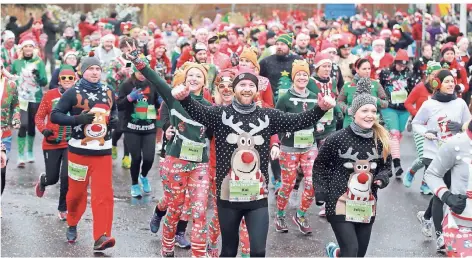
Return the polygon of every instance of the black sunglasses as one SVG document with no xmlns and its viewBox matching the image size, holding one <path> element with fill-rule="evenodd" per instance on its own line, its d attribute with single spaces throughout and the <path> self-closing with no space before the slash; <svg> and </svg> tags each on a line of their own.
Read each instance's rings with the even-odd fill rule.
<svg viewBox="0 0 472 258">
<path fill-rule="evenodd" d="M 64 80 L 69 79 L 67 80 L 71 81 L 75 79 L 75 76 L 60 76 L 60 79 L 64 81 Z"/>
</svg>

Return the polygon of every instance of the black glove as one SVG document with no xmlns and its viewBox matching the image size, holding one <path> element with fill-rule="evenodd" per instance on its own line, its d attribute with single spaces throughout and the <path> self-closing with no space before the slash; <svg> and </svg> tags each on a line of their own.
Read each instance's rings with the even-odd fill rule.
<svg viewBox="0 0 472 258">
<path fill-rule="evenodd" d="M 375 185 L 376 185 L 381 189 L 386 188 L 384 187 L 388 186 L 389 182 L 389 175 L 385 175 L 385 174 L 380 173 L 378 174 L 374 177 L 373 183 L 374 182 L 378 180 L 381 181 L 381 185 L 379 187 L 376 183 Z M 387 174 L 389 174 L 388 172 Z"/>
<path fill-rule="evenodd" d="M 75 119 L 76 125 L 79 125 L 84 124 L 82 125 L 90 124 L 92 123 L 95 117 L 95 114 L 93 113 L 89 113 L 89 111 L 85 111 L 87 112 L 84 112 L 79 115 L 75 116 Z"/>
<path fill-rule="evenodd" d="M 454 133 L 457 133 L 461 131 L 463 125 L 460 123 L 452 121 L 449 121 L 447 124 L 447 128 Z"/>
<path fill-rule="evenodd" d="M 342 112 L 338 112 L 337 111 L 336 116 L 337 121 L 342 121 L 344 118 L 344 114 Z"/>
<path fill-rule="evenodd" d="M 460 86 L 459 85 L 455 85 L 455 90 L 454 88 L 455 92 L 462 92 L 462 90 Z"/>
<path fill-rule="evenodd" d="M 46 138 L 53 135 L 54 134 L 52 130 L 46 129 L 45 128 L 42 132 L 42 133 Z"/>
<path fill-rule="evenodd" d="M 119 120 L 120 119 L 116 116 L 111 116 L 109 122 L 109 126 L 114 129 L 115 129 L 118 124 Z"/>
<path fill-rule="evenodd" d="M 40 76 L 39 75 L 39 71 L 37 69 L 33 69 L 32 72 L 32 74 L 36 77 Z"/>
<path fill-rule="evenodd" d="M 462 214 L 466 206 L 467 195 L 457 194 L 452 194 L 449 190 L 442 195 L 442 196 L 441 200 L 449 206 L 454 213 L 458 214 Z"/>
</svg>

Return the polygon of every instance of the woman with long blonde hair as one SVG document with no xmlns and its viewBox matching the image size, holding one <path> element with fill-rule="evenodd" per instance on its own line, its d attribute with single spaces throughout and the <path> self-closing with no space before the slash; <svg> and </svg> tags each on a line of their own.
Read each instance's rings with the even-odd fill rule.
<svg viewBox="0 0 472 258">
<path fill-rule="evenodd" d="M 321 147 L 313 168 L 313 176 L 316 204 L 321 205 L 325 204 L 326 212 L 326 217 L 334 232 L 339 246 L 332 242 L 325 247 L 329 257 L 361 257 L 365 256 L 369 242 L 373 224 L 376 215 L 377 201 L 377 190 L 384 188 L 388 185 L 391 172 L 391 158 L 388 131 L 377 122 L 377 99 L 371 95 L 370 79 L 361 78 L 357 85 L 356 92 L 350 108 L 353 115 L 353 122 L 347 127 L 330 135 Z"/>
</svg>

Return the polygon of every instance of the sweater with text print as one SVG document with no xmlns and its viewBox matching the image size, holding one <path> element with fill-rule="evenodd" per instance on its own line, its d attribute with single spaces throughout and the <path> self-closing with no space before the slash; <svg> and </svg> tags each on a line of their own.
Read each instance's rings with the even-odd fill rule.
<svg viewBox="0 0 472 258">
<path fill-rule="evenodd" d="M 117 101 L 118 109 L 124 112 L 124 121 L 121 123 L 123 126 L 122 130 L 126 132 L 141 133 L 152 133 L 156 132 L 156 124 L 157 110 L 159 110 L 158 97 L 159 97 L 155 87 L 152 87 L 151 83 L 146 80 L 142 82 L 136 79 L 133 74 L 132 78 L 125 80 L 120 86 L 120 90 L 119 97 Z M 127 97 L 133 90 L 134 88 L 142 90 L 143 96 L 142 100 L 137 100 L 130 102 Z"/>
<path fill-rule="evenodd" d="M 390 154 L 385 161 L 382 154 L 383 147 L 380 141 L 376 144 L 374 138 L 365 138 L 355 134 L 350 126 L 330 135 L 321 147 L 313 167 L 313 179 L 315 191 L 315 198 L 317 202 L 325 202 L 327 221 L 342 221 L 346 220 L 346 212 L 347 202 L 354 201 L 363 201 L 368 203 L 372 208 L 372 212 L 368 218 L 372 221 L 376 214 L 377 191 L 379 187 L 374 182 L 379 179 L 385 187 L 389 181 L 389 171 L 391 171 L 391 158 Z"/>
<path fill-rule="evenodd" d="M 78 155 L 91 156 L 100 156 L 111 155 L 112 144 L 111 137 L 111 128 L 109 123 L 110 117 L 117 117 L 117 109 L 113 91 L 105 85 L 100 84 L 96 85 L 90 85 L 82 78 L 75 86 L 65 92 L 53 110 L 51 116 L 51 122 L 61 125 L 72 126 L 71 138 L 69 141 L 69 151 Z M 77 124 L 75 117 L 84 111 L 88 111 L 95 114 L 95 118 L 91 124 Z"/>
<path fill-rule="evenodd" d="M 180 102 L 190 116 L 197 122 L 207 126 L 209 131 L 214 132 L 217 157 L 216 162 L 216 181 L 218 205 L 223 207 L 239 209 L 253 209 L 267 206 L 268 186 L 268 170 L 270 139 L 272 135 L 276 134 L 296 131 L 308 128 L 317 122 L 325 113 L 321 108 L 316 107 L 306 112 L 295 114 L 287 113 L 274 109 L 256 107 L 254 111 L 247 114 L 243 114 L 237 111 L 233 105 L 207 107 L 188 97 Z"/>
</svg>

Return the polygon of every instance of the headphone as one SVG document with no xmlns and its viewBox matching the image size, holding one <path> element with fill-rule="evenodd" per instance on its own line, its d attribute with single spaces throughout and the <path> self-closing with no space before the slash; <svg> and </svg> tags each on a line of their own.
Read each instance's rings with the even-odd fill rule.
<svg viewBox="0 0 472 258">
<path fill-rule="evenodd" d="M 442 82 L 441 82 L 439 78 L 434 78 L 431 82 L 431 86 L 433 89 L 434 90 L 439 90 L 441 87 Z M 457 84 L 457 81 L 455 77 L 454 80 L 454 84 Z"/>
</svg>

